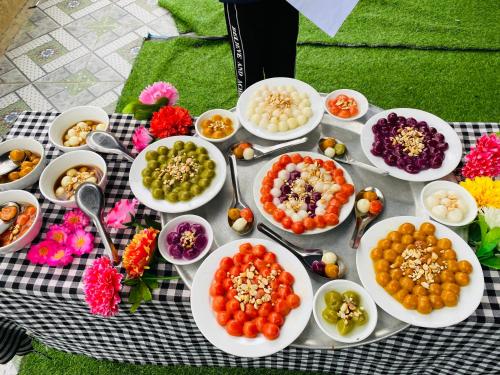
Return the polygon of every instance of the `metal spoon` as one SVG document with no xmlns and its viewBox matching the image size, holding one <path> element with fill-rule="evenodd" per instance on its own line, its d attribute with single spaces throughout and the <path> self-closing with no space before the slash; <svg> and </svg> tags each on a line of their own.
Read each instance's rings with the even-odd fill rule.
<svg viewBox="0 0 500 375">
<path fill-rule="evenodd" d="M 21 164 L 26 158 L 27 156 L 25 151 L 24 154 L 24 159 L 20 161 L 16 162 L 10 159 L 9 155 L 12 150 L 0 156 L 0 176 L 3 175 L 7 174 L 19 168 Z"/>
<path fill-rule="evenodd" d="M 247 161 L 254 160 L 271 154 L 284 149 L 307 142 L 308 138 L 307 137 L 304 137 L 282 143 L 271 146 L 263 146 L 244 141 L 233 144 L 230 148 L 230 153 L 234 155 L 233 151 L 238 145 L 242 143 L 246 143 L 250 145 L 254 151 L 254 155 L 252 159 L 239 159 L 237 160 Z"/>
<path fill-rule="evenodd" d="M 16 219 L 20 212 L 20 208 L 19 204 L 15 202 L 10 201 L 5 203 L 0 206 L 0 212 L 3 208 L 7 207 L 11 207 L 10 206 L 16 207 L 16 214 L 10 220 L 6 221 L 4 221 L 0 219 L 0 235 L 2 234 L 12 226 L 12 224 Z"/>
<path fill-rule="evenodd" d="M 352 237 L 350 243 L 351 248 L 356 249 L 358 248 L 360 240 L 363 235 L 367 225 L 380 215 L 385 207 L 385 202 L 384 197 L 382 193 L 379 189 L 372 187 L 367 187 L 356 194 L 355 201 L 355 208 L 356 224 L 354 232 Z M 357 205 L 357 201 L 362 198 L 364 193 L 369 191 L 376 192 L 378 198 L 382 204 L 382 208 L 381 212 L 375 215 L 368 213 L 362 213 L 358 210 Z"/>
<path fill-rule="evenodd" d="M 108 132 L 104 131 L 93 131 L 88 134 L 86 138 L 86 142 L 89 147 L 95 151 L 103 153 L 107 153 L 120 155 L 129 161 L 133 162 L 134 158 L 128 151 L 123 144 L 116 139 L 113 135 Z"/>
<path fill-rule="evenodd" d="M 332 280 L 325 276 L 314 271 L 312 266 L 313 262 L 317 261 L 321 261 L 323 254 L 323 250 L 319 249 L 304 249 L 298 246 L 293 244 L 286 240 L 263 223 L 259 223 L 257 226 L 258 231 L 259 231 L 278 243 L 284 247 L 297 257 L 301 263 L 305 266 L 305 268 L 314 274 L 319 276 L 325 279 Z M 337 263 L 339 267 L 339 274 L 338 278 L 342 277 L 346 270 L 345 264 L 342 261 L 338 260 Z"/>
<path fill-rule="evenodd" d="M 383 176 L 389 175 L 389 172 L 371 165 L 364 163 L 354 159 L 349 153 L 347 147 L 345 147 L 345 153 L 339 156 L 333 156 L 332 158 L 337 161 L 346 164 L 352 165 Z M 326 156 L 324 150 L 319 146 L 323 141 L 331 137 L 326 138 L 321 138 L 318 143 L 318 148 L 320 152 Z M 337 143 L 345 145 L 345 144 L 337 138 L 334 138 Z"/>
<path fill-rule="evenodd" d="M 231 175 L 231 179 L 233 190 L 233 197 L 232 202 L 230 208 L 238 208 L 240 211 L 245 208 L 249 208 L 247 204 L 243 200 L 241 196 L 238 179 L 237 172 L 237 167 L 236 158 L 234 154 L 228 156 Z M 255 221 L 249 222 L 244 229 L 244 231 L 238 232 L 232 227 L 230 219 L 228 215 L 228 224 L 232 230 L 240 235 L 244 235 L 252 231 Z"/>
<path fill-rule="evenodd" d="M 104 205 L 104 194 L 101 188 L 96 184 L 89 182 L 85 182 L 78 187 L 75 193 L 75 201 L 78 206 L 92 221 L 96 227 L 101 239 L 108 257 L 113 260 L 115 265 L 119 264 L 120 260 L 118 252 L 109 235 L 104 228 L 102 220 L 102 216 Z"/>
</svg>

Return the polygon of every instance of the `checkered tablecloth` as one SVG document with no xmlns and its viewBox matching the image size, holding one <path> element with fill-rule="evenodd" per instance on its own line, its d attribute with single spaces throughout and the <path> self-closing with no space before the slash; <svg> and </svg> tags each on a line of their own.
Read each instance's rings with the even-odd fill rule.
<svg viewBox="0 0 500 375">
<path fill-rule="evenodd" d="M 500 343 L 500 272 L 484 269 L 486 289 L 479 308 L 470 318 L 460 324 L 442 329 L 426 329 L 411 327 L 398 334 L 381 341 L 360 347 L 338 350 L 311 350 L 290 347 L 272 356 L 256 359 L 245 359 L 228 355 L 213 347 L 198 330 L 191 315 L 189 303 L 189 290 L 179 281 L 161 282 L 161 287 L 155 291 L 152 302 L 144 304 L 134 316 L 128 313 L 129 305 L 122 303 L 120 315 L 110 319 L 90 315 L 83 297 L 81 279 L 84 269 L 103 252 L 99 243 L 99 249 L 91 254 L 76 258 L 72 264 L 64 268 L 52 268 L 28 263 L 25 250 L 0 257 L 0 316 L 12 319 L 44 344 L 65 351 L 110 360 L 139 363 L 281 368 L 356 374 L 462 374 L 493 373 L 500 370 L 497 366 Z M 42 112 L 26 112 L 19 117 L 7 138 L 32 137 L 42 142 L 46 147 L 47 158 L 51 161 L 61 153 L 48 142 L 48 126 L 57 114 Z M 129 164 L 113 156 L 106 156 L 110 178 L 106 191 L 107 210 L 119 199 L 133 197 L 128 185 Z M 481 133 L 500 131 L 498 124 L 476 123 L 452 123 L 462 140 L 467 151 Z M 131 132 L 139 123 L 127 115 L 111 115 L 111 130 L 121 141 L 130 146 Z M 65 210 L 55 206 L 43 198 L 35 185 L 29 190 L 39 198 L 44 215 L 43 233 L 49 225 L 61 221 Z M 118 248 L 123 250 L 132 234 L 130 230 L 111 232 Z M 157 274 L 170 275 L 176 274 L 171 265 L 160 262 Z M 151 211 L 141 206 L 138 215 L 154 215 Z"/>
</svg>

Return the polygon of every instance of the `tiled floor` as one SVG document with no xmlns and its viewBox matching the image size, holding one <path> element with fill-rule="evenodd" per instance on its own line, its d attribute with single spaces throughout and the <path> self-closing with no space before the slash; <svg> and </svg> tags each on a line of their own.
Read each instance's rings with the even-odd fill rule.
<svg viewBox="0 0 500 375">
<path fill-rule="evenodd" d="M 30 14 L 28 19 L 7 50 L 4 56 L 0 56 L 0 135 L 14 122 L 18 112 L 25 110 L 49 110 L 62 111 L 73 106 L 90 104 L 100 106 L 110 113 L 114 111 L 115 105 L 144 37 L 148 32 L 159 35 L 174 35 L 178 33 L 173 20 L 167 11 L 157 5 L 157 0 L 44 0 L 39 3 L 38 8 L 27 10 Z"/>
</svg>

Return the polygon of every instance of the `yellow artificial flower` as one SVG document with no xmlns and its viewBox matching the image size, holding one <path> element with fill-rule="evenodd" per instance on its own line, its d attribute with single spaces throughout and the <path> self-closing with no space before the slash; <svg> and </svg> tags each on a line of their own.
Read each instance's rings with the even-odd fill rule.
<svg viewBox="0 0 500 375">
<path fill-rule="evenodd" d="M 468 178 L 464 181 L 460 182 L 460 185 L 466 189 L 473 196 L 477 203 L 478 207 L 491 207 L 500 208 L 500 181 L 496 181 L 489 177 L 476 177 L 473 179 L 468 179 Z"/>
</svg>

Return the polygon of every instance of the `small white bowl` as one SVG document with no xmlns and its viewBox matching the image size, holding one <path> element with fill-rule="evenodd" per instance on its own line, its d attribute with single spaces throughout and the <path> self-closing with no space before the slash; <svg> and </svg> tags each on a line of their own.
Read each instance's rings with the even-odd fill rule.
<svg viewBox="0 0 500 375">
<path fill-rule="evenodd" d="M 43 215 L 42 214 L 40 205 L 36 197 L 32 194 L 23 190 L 11 190 L 0 192 L 0 204 L 2 204 L 11 201 L 21 204 L 23 203 L 35 206 L 37 211 L 34 222 L 32 224 L 25 234 L 13 242 L 3 247 L 0 247 L 0 254 L 6 254 L 15 252 L 25 247 L 34 240 L 39 233 L 41 228 Z"/>
<path fill-rule="evenodd" d="M 207 111 L 200 115 L 197 119 L 195 123 L 195 131 L 199 137 L 213 143 L 220 143 L 225 141 L 229 139 L 234 136 L 240 127 L 240 124 L 238 118 L 235 113 L 224 109 L 213 109 L 208 111 Z M 202 135 L 201 128 L 201 122 L 206 119 L 211 117 L 218 114 L 224 117 L 227 117 L 231 119 L 233 123 L 233 133 L 223 138 L 216 139 L 207 137 Z"/>
<path fill-rule="evenodd" d="M 69 208 L 76 208 L 77 206 L 75 200 L 59 200 L 55 195 L 55 184 L 59 177 L 69 169 L 80 166 L 93 166 L 98 168 L 102 171 L 103 175 L 97 185 L 104 190 L 107 182 L 107 168 L 105 160 L 101 156 L 94 152 L 86 150 L 79 150 L 66 153 L 56 158 L 48 165 L 40 176 L 39 187 L 43 196 L 55 204 L 61 206 Z"/>
<path fill-rule="evenodd" d="M 161 254 L 168 262 L 178 265 L 186 265 L 194 263 L 203 258 L 208 252 L 212 246 L 213 240 L 213 231 L 211 226 L 208 221 L 201 217 L 200 216 L 188 214 L 189 215 L 183 215 L 176 217 L 168 222 L 161 231 L 158 238 L 158 247 Z M 180 259 L 176 259 L 169 254 L 167 240 L 168 233 L 174 231 L 178 225 L 183 222 L 187 222 L 191 224 L 200 224 L 206 229 L 207 243 L 205 249 L 201 251 L 198 257 L 190 260 Z"/>
<path fill-rule="evenodd" d="M 327 113 L 336 119 L 342 121 L 352 121 L 360 118 L 364 116 L 367 112 L 369 108 L 369 104 L 367 99 L 364 95 L 357 91 L 350 89 L 339 89 L 332 92 L 325 97 L 324 103 L 324 107 Z M 358 109 L 358 114 L 349 118 L 345 118 L 339 117 L 331 113 L 328 107 L 328 101 L 336 97 L 341 94 L 346 95 L 355 99 L 357 103 Z"/>
<path fill-rule="evenodd" d="M 448 226 L 457 227 L 463 226 L 471 223 L 476 218 L 478 210 L 478 207 L 476 202 L 472 195 L 464 188 L 458 184 L 450 181 L 438 180 L 428 183 L 422 190 L 420 196 L 420 201 L 422 206 L 428 215 L 433 219 Z M 454 191 L 467 207 L 467 211 L 464 216 L 463 220 L 459 222 L 451 222 L 445 219 L 441 219 L 435 216 L 425 202 L 427 197 L 439 190 Z"/>
<path fill-rule="evenodd" d="M 64 112 L 57 116 L 50 126 L 49 131 L 49 139 L 52 144 L 63 152 L 69 152 L 79 150 L 91 150 L 86 144 L 81 146 L 71 147 L 67 147 L 63 145 L 63 138 L 66 131 L 74 125 L 81 121 L 91 120 L 92 121 L 96 121 L 105 124 L 107 129 L 109 125 L 109 116 L 102 108 L 93 106 L 77 106 L 79 107 L 74 107 Z"/>
<path fill-rule="evenodd" d="M 28 150 L 40 155 L 40 161 L 32 171 L 25 176 L 15 181 L 0 184 L 0 191 L 4 191 L 14 189 L 24 189 L 34 184 L 38 181 L 46 162 L 45 149 L 41 143 L 33 139 L 20 137 L 20 138 L 9 139 L 4 142 L 0 143 L 0 156 L 12 150 L 19 149 Z"/>
<path fill-rule="evenodd" d="M 334 340 L 339 342 L 352 343 L 360 342 L 369 336 L 376 327 L 378 316 L 377 308 L 372 298 L 363 287 L 356 283 L 345 279 L 338 279 L 327 282 L 319 288 L 314 297 L 313 306 L 313 313 L 315 321 L 321 330 L 328 336 Z M 344 336 L 340 335 L 335 324 L 331 324 L 325 321 L 322 317 L 322 312 L 326 306 L 323 295 L 332 290 L 342 293 L 348 291 L 355 291 L 360 297 L 360 304 L 364 309 L 368 315 L 368 320 L 364 325 L 355 327 L 350 333 Z"/>
</svg>

